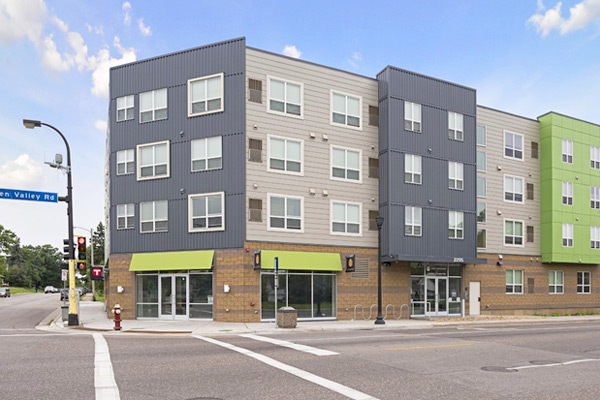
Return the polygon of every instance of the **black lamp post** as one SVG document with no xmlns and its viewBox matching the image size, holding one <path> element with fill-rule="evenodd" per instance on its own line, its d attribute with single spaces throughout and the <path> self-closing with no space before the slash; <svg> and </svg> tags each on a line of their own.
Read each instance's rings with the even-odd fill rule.
<svg viewBox="0 0 600 400">
<path fill-rule="evenodd" d="M 75 303 L 75 283 L 74 276 L 75 272 L 74 267 L 74 243 L 73 239 L 74 235 L 73 216 L 72 179 L 71 172 L 71 165 L 70 148 L 67 140 L 63 134 L 56 128 L 51 125 L 35 120 L 23 119 L 23 125 L 28 129 L 33 129 L 37 127 L 46 126 L 57 132 L 61 137 L 66 145 L 67 153 L 67 196 L 58 198 L 59 201 L 63 201 L 67 203 L 68 224 L 69 260 L 69 298 L 70 302 L 68 320 L 68 326 L 75 326 L 80 325 Z"/>
<path fill-rule="evenodd" d="M 378 215 L 376 218 L 376 222 L 378 231 L 378 253 L 377 255 L 378 269 L 378 314 L 374 324 L 385 324 L 382 314 L 382 272 L 381 265 L 382 267 L 381 258 L 381 231 L 384 220 L 382 216 Z"/>
</svg>

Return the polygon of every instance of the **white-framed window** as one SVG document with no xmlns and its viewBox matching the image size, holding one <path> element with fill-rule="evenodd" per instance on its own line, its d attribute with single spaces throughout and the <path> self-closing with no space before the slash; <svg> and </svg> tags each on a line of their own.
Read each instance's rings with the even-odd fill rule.
<svg viewBox="0 0 600 400">
<path fill-rule="evenodd" d="M 523 270 L 518 270 L 506 269 L 506 294 L 523 294 Z"/>
<path fill-rule="evenodd" d="M 564 294 L 564 276 L 563 271 L 549 271 L 549 294 Z"/>
<path fill-rule="evenodd" d="M 405 101 L 404 104 L 404 108 L 405 130 L 407 130 L 421 133 L 421 104 Z"/>
<path fill-rule="evenodd" d="M 303 84 L 272 77 L 268 77 L 267 81 L 268 87 L 267 91 L 268 91 L 269 100 L 267 104 L 267 111 L 270 112 L 294 117 L 301 118 L 303 117 Z"/>
<path fill-rule="evenodd" d="M 137 145 L 137 179 L 140 180 L 169 177 L 170 173 L 169 149 L 170 145 L 169 141 L 162 141 L 164 142 L 159 142 Z"/>
<path fill-rule="evenodd" d="M 460 190 L 464 190 L 464 165 L 461 163 L 449 161 L 448 164 L 448 171 L 449 189 Z"/>
<path fill-rule="evenodd" d="M 477 125 L 476 140 L 476 144 L 479 146 L 486 146 L 486 128 L 485 126 Z"/>
<path fill-rule="evenodd" d="M 422 184 L 422 160 L 421 156 L 409 154 L 405 154 L 405 183 Z"/>
<path fill-rule="evenodd" d="M 361 169 L 362 152 L 359 150 L 337 147 L 331 146 L 331 178 L 334 179 L 346 180 L 356 182 L 361 182 L 362 178 Z"/>
<path fill-rule="evenodd" d="M 591 292 L 591 272 L 587 271 L 579 271 L 581 272 L 577 272 L 577 293 L 580 294 L 590 294 Z"/>
<path fill-rule="evenodd" d="M 297 232 L 303 232 L 303 197 L 296 197 L 280 195 L 268 194 L 268 207 L 269 221 L 268 230 L 277 230 Z"/>
<path fill-rule="evenodd" d="M 134 229 L 134 204 L 130 204 L 121 204 L 117 205 L 117 230 Z"/>
<path fill-rule="evenodd" d="M 590 146 L 590 167 L 594 169 L 600 169 L 600 147 Z"/>
<path fill-rule="evenodd" d="M 504 131 L 504 158 L 511 158 L 519 160 L 523 160 L 523 151 L 524 147 L 523 144 L 524 142 L 523 135 L 506 131 Z"/>
<path fill-rule="evenodd" d="M 486 153 L 483 151 L 477 151 L 477 156 L 476 161 L 477 171 L 482 172 L 486 172 L 487 168 L 486 163 Z"/>
<path fill-rule="evenodd" d="M 477 218 L 477 223 L 486 223 L 487 221 L 487 217 L 486 212 L 487 214 L 486 207 L 486 203 L 482 203 L 478 202 L 477 205 L 477 215 L 476 220 Z"/>
<path fill-rule="evenodd" d="M 188 196 L 188 232 L 221 231 L 225 229 L 224 218 L 224 192 L 216 192 L 214 193 L 192 194 Z"/>
<path fill-rule="evenodd" d="M 486 244 L 487 246 L 486 239 L 487 233 L 486 229 L 478 229 L 477 232 L 477 248 L 480 249 L 486 249 Z"/>
<path fill-rule="evenodd" d="M 600 227 L 592 226 L 590 228 L 590 233 L 591 249 L 593 249 L 600 250 Z"/>
<path fill-rule="evenodd" d="M 362 129 L 362 120 L 361 116 L 362 104 L 362 97 L 354 96 L 337 92 L 331 90 L 331 123 L 337 125 L 342 125 L 353 128 Z"/>
<path fill-rule="evenodd" d="M 358 203 L 331 201 L 331 229 L 330 233 L 336 235 L 346 235 L 361 236 L 362 234 L 361 224 L 362 204 Z"/>
<path fill-rule="evenodd" d="M 572 140 L 562 139 L 562 162 L 565 163 L 572 164 L 573 162 L 573 144 Z"/>
<path fill-rule="evenodd" d="M 488 197 L 487 196 L 487 178 L 478 176 L 477 179 L 477 197 L 482 198 Z"/>
<path fill-rule="evenodd" d="M 454 112 L 448 111 L 448 138 L 454 140 L 463 141 L 464 137 L 463 130 L 463 125 L 464 115 Z"/>
<path fill-rule="evenodd" d="M 508 220 L 504 220 L 504 246 L 516 246 L 523 247 L 523 221 Z"/>
<path fill-rule="evenodd" d="M 133 174 L 135 172 L 134 151 L 133 149 L 126 149 L 128 150 L 117 151 L 116 157 L 117 159 L 117 170 L 116 174 L 119 175 Z"/>
<path fill-rule="evenodd" d="M 523 203 L 523 178 L 504 175 L 504 201 L 510 202 Z"/>
<path fill-rule="evenodd" d="M 140 202 L 140 233 L 164 232 L 168 231 L 168 203 L 165 199 L 161 201 Z"/>
<path fill-rule="evenodd" d="M 463 212 L 455 211 L 448 211 L 448 237 L 451 239 L 463 239 L 464 221 L 464 216 Z"/>
<path fill-rule="evenodd" d="M 405 206 L 405 236 L 422 236 L 422 207 Z"/>
<path fill-rule="evenodd" d="M 600 187 L 591 186 L 590 189 L 590 205 L 592 209 L 600 209 Z"/>
<path fill-rule="evenodd" d="M 167 101 L 167 88 L 144 92 L 139 94 L 140 108 L 140 123 L 148 122 L 158 120 L 167 119 L 168 114 Z"/>
<path fill-rule="evenodd" d="M 188 117 L 211 113 L 220 112 L 224 110 L 224 101 L 223 97 L 224 91 L 224 74 L 221 73 L 212 75 L 188 80 Z"/>
<path fill-rule="evenodd" d="M 562 181 L 562 204 L 565 205 L 573 205 L 573 183 L 571 182 Z"/>
<path fill-rule="evenodd" d="M 116 122 L 120 122 L 134 119 L 134 95 L 127 95 L 129 96 L 118 97 L 116 100 Z"/>
<path fill-rule="evenodd" d="M 222 136 L 209 137 L 211 138 L 196 139 L 191 141 L 191 172 L 218 169 L 222 168 Z"/>
<path fill-rule="evenodd" d="M 268 147 L 268 154 L 269 160 L 268 167 L 268 171 L 283 172 L 301 175 L 303 173 L 302 164 L 303 142 L 295 140 L 272 136 L 269 136 Z"/>
<path fill-rule="evenodd" d="M 562 223 L 562 246 L 565 247 L 573 247 L 573 224 Z"/>
</svg>

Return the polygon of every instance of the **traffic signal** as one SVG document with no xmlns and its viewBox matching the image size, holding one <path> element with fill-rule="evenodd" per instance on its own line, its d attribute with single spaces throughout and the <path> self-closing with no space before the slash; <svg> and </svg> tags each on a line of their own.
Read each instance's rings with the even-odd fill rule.
<svg viewBox="0 0 600 400">
<path fill-rule="evenodd" d="M 77 263 L 77 267 L 82 273 L 85 272 L 86 268 L 86 238 L 84 237 L 78 237 L 77 240 L 77 248 L 78 252 Z"/>
<path fill-rule="evenodd" d="M 73 259 L 73 254 L 72 250 L 73 250 L 70 246 L 70 240 L 68 239 L 64 239 L 63 242 L 64 246 L 63 249 L 64 255 L 63 253 L 63 258 L 66 260 Z"/>
<path fill-rule="evenodd" d="M 261 269 L 261 251 L 255 251 L 253 257 L 253 261 L 254 269 L 256 270 Z"/>
</svg>

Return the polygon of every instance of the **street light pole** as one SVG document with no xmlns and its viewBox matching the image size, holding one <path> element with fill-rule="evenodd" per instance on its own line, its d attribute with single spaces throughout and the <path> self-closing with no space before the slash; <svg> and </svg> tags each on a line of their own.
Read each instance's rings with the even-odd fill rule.
<svg viewBox="0 0 600 400">
<path fill-rule="evenodd" d="M 376 222 L 378 231 L 378 251 L 377 255 L 378 271 L 378 313 L 374 324 L 385 324 L 382 314 L 382 284 L 381 251 L 381 231 L 384 220 L 382 216 L 378 215 L 376 218 Z"/>
<path fill-rule="evenodd" d="M 74 262 L 75 256 L 74 248 L 73 206 L 72 187 L 71 164 L 70 147 L 66 138 L 58 129 L 51 125 L 35 120 L 23 119 L 23 125 L 28 129 L 33 129 L 37 127 L 46 126 L 58 133 L 63 140 L 65 144 L 67 152 L 67 197 L 59 197 L 59 201 L 67 202 L 69 254 L 69 305 L 68 326 L 79 326 L 79 318 L 77 313 L 75 297 L 75 266 Z"/>
</svg>

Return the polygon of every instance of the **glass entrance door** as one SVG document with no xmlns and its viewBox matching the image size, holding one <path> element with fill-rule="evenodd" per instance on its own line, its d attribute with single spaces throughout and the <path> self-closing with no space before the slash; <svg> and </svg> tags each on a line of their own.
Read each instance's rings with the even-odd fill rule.
<svg viewBox="0 0 600 400">
<path fill-rule="evenodd" d="M 448 315 L 448 277 L 426 277 L 426 289 L 425 293 L 426 297 L 426 306 L 425 315 L 432 316 Z"/>
<path fill-rule="evenodd" d="M 169 274 L 169 275 L 160 275 L 160 304 L 159 309 L 160 311 L 159 318 L 166 319 L 188 319 L 188 283 L 187 274 Z"/>
</svg>

